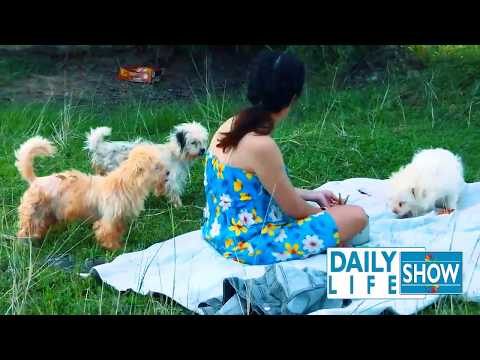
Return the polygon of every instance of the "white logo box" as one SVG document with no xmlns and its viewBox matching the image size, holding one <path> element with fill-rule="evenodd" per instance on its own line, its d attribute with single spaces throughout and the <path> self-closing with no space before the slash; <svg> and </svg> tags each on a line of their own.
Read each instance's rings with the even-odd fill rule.
<svg viewBox="0 0 480 360">
<path fill-rule="evenodd" d="M 421 247 L 409 248 L 392 247 L 386 248 L 371 248 L 331 248 L 327 249 L 327 297 L 330 299 L 424 299 L 426 295 L 410 294 L 400 294 L 400 276 L 401 272 L 400 265 L 400 252 L 423 252 L 427 250 Z M 338 268 L 341 263 L 340 256 L 334 256 L 334 254 L 343 254 L 345 259 L 343 271 L 337 272 L 331 272 L 332 261 L 334 261 L 334 266 Z M 348 272 L 347 264 L 358 264 L 362 267 L 361 271 L 354 267 Z M 384 254 L 391 259 L 390 268 L 387 273 L 387 263 Z M 373 271 L 382 269 L 385 271 Z"/>
</svg>

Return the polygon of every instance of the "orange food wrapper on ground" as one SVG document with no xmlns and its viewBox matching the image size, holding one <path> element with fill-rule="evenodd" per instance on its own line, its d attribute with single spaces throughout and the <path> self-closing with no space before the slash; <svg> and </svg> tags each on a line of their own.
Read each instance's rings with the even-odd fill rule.
<svg viewBox="0 0 480 360">
<path fill-rule="evenodd" d="M 148 66 L 125 66 L 120 68 L 117 75 L 117 79 L 126 81 L 144 83 L 150 84 L 159 79 L 160 76 L 164 73 L 164 69 L 156 67 Z"/>
</svg>

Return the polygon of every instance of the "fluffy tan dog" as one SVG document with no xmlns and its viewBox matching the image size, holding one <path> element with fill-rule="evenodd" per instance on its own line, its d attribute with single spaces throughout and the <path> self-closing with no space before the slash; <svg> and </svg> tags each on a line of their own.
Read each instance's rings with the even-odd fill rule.
<svg viewBox="0 0 480 360">
<path fill-rule="evenodd" d="M 38 156 L 52 156 L 57 149 L 47 140 L 41 137 L 33 137 L 26 142 L 15 152 L 16 160 L 15 164 L 21 175 L 30 185 L 28 189 L 23 196 L 18 210 L 19 216 L 19 225 L 18 238 L 32 238 L 36 240 L 42 240 L 50 227 L 58 222 L 85 219 L 92 221 L 96 239 L 102 247 L 110 250 L 119 249 L 122 245 L 121 239 L 126 227 L 127 221 L 138 216 L 144 207 L 144 200 L 154 188 L 164 186 L 167 179 L 167 171 L 163 163 L 159 149 L 153 145 L 142 145 L 135 148 L 129 155 L 126 161 L 106 176 L 88 175 L 75 170 L 71 170 L 42 177 L 36 177 L 33 167 L 33 159 Z"/>
</svg>

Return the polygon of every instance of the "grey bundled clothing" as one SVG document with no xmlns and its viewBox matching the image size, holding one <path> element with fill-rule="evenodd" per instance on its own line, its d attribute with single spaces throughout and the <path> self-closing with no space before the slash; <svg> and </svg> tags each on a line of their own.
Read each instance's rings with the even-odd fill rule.
<svg viewBox="0 0 480 360">
<path fill-rule="evenodd" d="M 320 309 L 340 307 L 347 305 L 341 300 L 327 299 L 327 281 L 325 272 L 309 268 L 301 270 L 286 263 L 278 263 L 267 267 L 263 276 L 255 279 L 241 279 L 236 277 L 228 278 L 223 281 L 223 298 L 214 298 L 199 304 L 198 309 L 203 315 L 242 315 L 253 314 L 276 315 L 296 315 L 307 314 Z"/>
</svg>

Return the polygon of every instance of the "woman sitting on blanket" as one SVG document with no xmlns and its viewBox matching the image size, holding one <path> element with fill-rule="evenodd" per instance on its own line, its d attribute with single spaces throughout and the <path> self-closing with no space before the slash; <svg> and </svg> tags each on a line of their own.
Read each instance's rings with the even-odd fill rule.
<svg viewBox="0 0 480 360">
<path fill-rule="evenodd" d="M 359 233 L 368 225 L 368 218 L 363 209 L 357 206 L 339 205 L 338 200 L 329 190 L 317 191 L 299 189 L 292 186 L 286 171 L 281 153 L 271 134 L 280 121 L 286 117 L 291 107 L 301 94 L 304 82 L 305 69 L 303 63 L 293 56 L 286 53 L 267 52 L 260 56 L 250 76 L 247 96 L 252 105 L 235 116 L 225 121 L 214 134 L 207 154 L 204 177 L 206 203 L 202 233 L 204 240 L 209 243 L 224 257 L 241 263 L 262 265 L 275 263 L 280 261 L 301 259 L 326 251 L 327 247 L 352 246 Z M 310 205 L 307 201 L 316 202 L 320 207 Z"/>
</svg>

